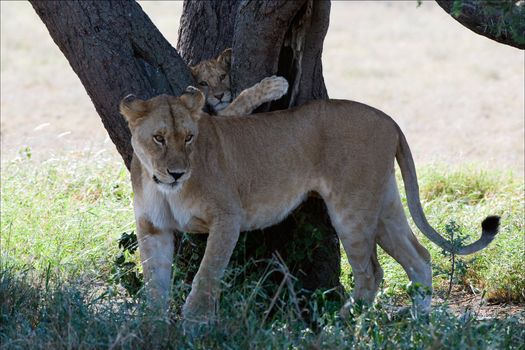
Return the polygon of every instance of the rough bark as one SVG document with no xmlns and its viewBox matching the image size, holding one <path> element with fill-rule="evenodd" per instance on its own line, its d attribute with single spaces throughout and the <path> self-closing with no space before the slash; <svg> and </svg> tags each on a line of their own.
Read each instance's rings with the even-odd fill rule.
<svg viewBox="0 0 525 350">
<path fill-rule="evenodd" d="M 177 49 L 182 57 L 189 65 L 193 65 L 203 60 L 215 57 L 225 48 L 232 47 L 232 42 L 236 11 L 241 0 L 223 0 L 221 1 L 200 1 L 184 2 L 182 15 L 180 21 L 179 33 Z"/>
<path fill-rule="evenodd" d="M 192 78 L 188 68 L 176 51 L 156 28 L 137 3 L 128 1 L 42 1 L 32 0 L 31 4 L 47 28 L 52 38 L 63 53 L 80 79 L 92 101 L 108 133 L 128 168 L 130 164 L 132 153 L 129 130 L 118 109 L 119 102 L 125 95 L 132 93 L 143 98 L 149 98 L 162 93 L 179 94 L 188 86 L 192 84 Z"/>
<path fill-rule="evenodd" d="M 525 5 L 518 0 L 509 0 L 494 2 L 474 0 L 435 0 L 443 9 L 462 25 L 476 33 L 498 42 L 525 50 Z"/>
<path fill-rule="evenodd" d="M 307 1 L 273 1 L 269 2 L 253 1 L 245 1 L 240 4 L 235 25 L 233 42 L 232 83 L 236 93 L 258 82 L 264 78 L 277 73 L 279 60 L 285 37 L 295 16 Z"/>
<path fill-rule="evenodd" d="M 328 96 L 324 81 L 321 58 L 324 39 L 328 29 L 330 14 L 330 3 L 327 1 L 314 1 L 311 20 L 311 24 L 308 28 L 305 34 L 304 49 L 304 53 L 302 57 L 302 71 L 299 83 L 300 88 L 296 89 L 297 95 L 295 96 L 294 105 L 300 105 L 309 100 L 314 99 L 326 99 Z"/>
<path fill-rule="evenodd" d="M 311 99 L 328 98 L 322 74 L 321 56 L 323 43 L 329 21 L 330 1 L 301 0 L 293 1 L 279 0 L 263 2 L 249 0 L 220 3 L 212 2 L 186 1 L 179 31 L 178 49 L 185 60 L 191 64 L 215 56 L 227 47 L 233 47 L 232 75 L 232 89 L 237 93 L 266 77 L 276 74 L 287 77 L 291 87 L 286 97 L 259 110 L 282 109 L 298 105 Z M 319 199 L 310 199 L 281 224 L 260 232 L 249 233 L 244 238 L 247 256 L 266 257 L 274 251 L 279 251 L 290 269 L 299 279 L 304 288 L 310 289 L 339 287 L 340 259 L 338 239 L 331 225 L 323 202 Z M 256 254 L 263 245 L 267 255 L 260 256 Z M 220 17 L 222 28 L 217 28 Z M 318 238 L 312 240 L 312 234 Z M 221 33 L 220 39 L 216 33 Z"/>
<path fill-rule="evenodd" d="M 322 1 L 302 0 L 304 1 L 276 2 L 265 3 L 254 1 L 247 1 L 239 9 L 236 22 L 233 46 L 234 55 L 232 64 L 233 70 L 232 74 L 233 86 L 239 92 L 261 80 L 265 77 L 276 73 L 287 78 L 290 84 L 290 92 L 277 108 L 290 107 L 302 104 L 308 100 L 328 98 L 322 72 L 322 65 L 321 56 L 324 38 L 328 29 L 330 8 L 330 1 Z M 253 41 L 254 36 L 259 39 Z"/>
</svg>

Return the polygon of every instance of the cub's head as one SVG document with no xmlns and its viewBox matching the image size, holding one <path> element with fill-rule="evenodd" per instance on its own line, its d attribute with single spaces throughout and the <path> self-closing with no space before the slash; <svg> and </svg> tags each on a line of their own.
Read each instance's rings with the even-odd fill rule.
<svg viewBox="0 0 525 350">
<path fill-rule="evenodd" d="M 225 49 L 218 57 L 214 59 L 203 61 L 194 66 L 190 67 L 194 80 L 198 83 L 198 88 L 204 92 L 208 106 L 215 112 L 219 112 L 220 111 L 229 105 L 232 99 L 232 94 L 230 88 L 230 70 L 232 53 L 232 49 Z"/>
<path fill-rule="evenodd" d="M 148 100 L 142 100 L 132 95 L 125 97 L 120 104 L 120 111 L 128 121 L 132 136 L 131 142 L 136 155 L 150 177 L 164 190 L 175 189 L 191 176 L 190 155 L 192 151 L 193 145 L 198 136 L 198 120 L 205 102 L 205 97 L 199 90 L 193 87 L 188 87 L 185 93 L 179 97 L 161 95 Z"/>
</svg>

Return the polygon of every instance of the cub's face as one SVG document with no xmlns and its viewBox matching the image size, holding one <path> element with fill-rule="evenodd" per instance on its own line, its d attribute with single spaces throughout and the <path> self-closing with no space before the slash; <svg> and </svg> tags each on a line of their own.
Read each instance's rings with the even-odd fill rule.
<svg viewBox="0 0 525 350">
<path fill-rule="evenodd" d="M 195 141 L 198 136 L 198 128 L 197 124 L 205 99 L 203 94 L 197 89 L 189 87 L 184 95 L 177 97 L 165 95 L 161 95 L 145 101 L 131 95 L 123 99 L 120 104 L 120 110 L 127 120 L 132 134 L 131 142 L 136 155 L 150 177 L 162 190 L 169 191 L 177 188 L 191 176 L 191 170 L 190 155 Z"/>
<path fill-rule="evenodd" d="M 204 92 L 208 106 L 215 112 L 219 112 L 230 104 L 232 99 L 232 95 L 230 87 L 230 83 L 231 49 L 226 49 L 215 59 L 205 60 L 190 68 L 194 79 L 197 83 L 200 90 Z"/>
</svg>

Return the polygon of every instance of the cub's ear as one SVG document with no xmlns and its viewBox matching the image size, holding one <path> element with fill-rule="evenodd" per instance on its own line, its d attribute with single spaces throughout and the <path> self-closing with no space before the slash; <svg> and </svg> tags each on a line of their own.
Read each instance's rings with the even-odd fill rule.
<svg viewBox="0 0 525 350">
<path fill-rule="evenodd" d="M 185 91 L 180 97 L 181 102 L 192 112 L 200 112 L 204 106 L 205 102 L 205 97 L 203 93 L 198 89 L 192 86 L 188 86 Z"/>
<path fill-rule="evenodd" d="M 120 112 L 126 119 L 130 125 L 134 124 L 137 120 L 143 117 L 148 111 L 148 102 L 138 98 L 134 94 L 129 94 L 121 100 L 120 105 Z"/>
<path fill-rule="evenodd" d="M 219 63 L 229 70 L 231 65 L 232 55 L 232 49 L 230 48 L 226 48 L 217 58 L 217 62 Z"/>
<path fill-rule="evenodd" d="M 190 66 L 190 71 L 194 79 L 196 79 L 196 78 L 198 74 L 197 66 Z"/>
</svg>

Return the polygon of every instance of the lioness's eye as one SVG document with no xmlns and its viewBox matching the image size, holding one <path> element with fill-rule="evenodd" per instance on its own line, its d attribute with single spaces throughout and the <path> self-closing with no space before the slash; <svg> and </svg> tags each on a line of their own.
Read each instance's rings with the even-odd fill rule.
<svg viewBox="0 0 525 350">
<path fill-rule="evenodd" d="M 225 74 L 224 74 L 220 76 L 220 80 L 224 80 L 225 79 L 227 75 Z"/>
<path fill-rule="evenodd" d="M 188 134 L 185 138 L 185 142 L 188 143 L 190 143 L 193 139 L 193 134 Z"/>
<path fill-rule="evenodd" d="M 208 86 L 208 83 L 206 81 L 202 81 L 198 83 L 200 86 Z"/>
<path fill-rule="evenodd" d="M 154 135 L 153 137 L 154 141 L 160 144 L 164 144 L 165 142 L 165 140 L 163 136 L 161 135 Z"/>
</svg>

